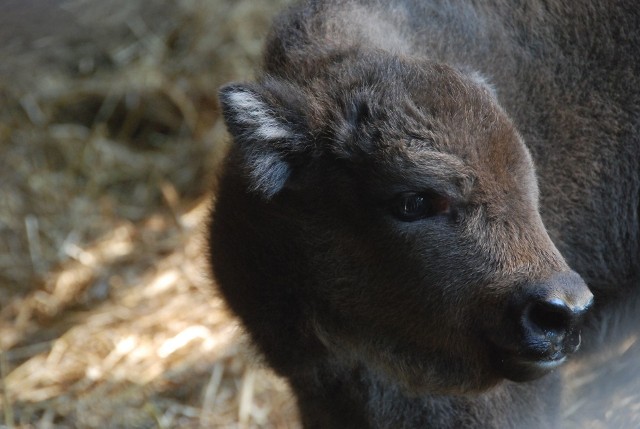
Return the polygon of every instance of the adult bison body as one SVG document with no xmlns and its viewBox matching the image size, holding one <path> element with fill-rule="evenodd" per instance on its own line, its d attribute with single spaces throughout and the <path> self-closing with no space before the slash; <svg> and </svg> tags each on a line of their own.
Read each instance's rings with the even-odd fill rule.
<svg viewBox="0 0 640 429">
<path fill-rule="evenodd" d="M 557 368 L 580 346 L 580 325 L 588 314 L 584 341 L 593 348 L 601 320 L 613 311 L 622 312 L 639 290 L 640 110 L 640 14 L 633 2 L 505 1 L 390 1 L 326 0 L 296 6 L 276 20 L 265 49 L 263 69 L 256 84 L 231 84 L 220 90 L 221 106 L 234 143 L 224 166 L 210 228 L 211 262 L 220 290 L 268 362 L 294 388 L 305 427 L 365 428 L 472 427 L 554 427 L 559 395 Z"/>
</svg>

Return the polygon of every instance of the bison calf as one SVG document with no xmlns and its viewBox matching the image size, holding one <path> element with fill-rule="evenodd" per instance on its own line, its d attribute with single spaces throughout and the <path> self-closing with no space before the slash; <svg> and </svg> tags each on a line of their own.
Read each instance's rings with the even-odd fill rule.
<svg viewBox="0 0 640 429">
<path fill-rule="evenodd" d="M 295 6 L 276 21 L 266 44 L 263 67 L 256 83 L 231 84 L 219 90 L 223 113 L 234 142 L 224 166 L 210 226 L 211 264 L 222 295 L 243 323 L 268 363 L 292 384 L 306 428 L 523 428 L 554 427 L 560 390 L 556 370 L 580 345 L 580 326 L 594 298 L 583 277 L 596 295 L 596 315 L 638 288 L 638 250 L 640 77 L 640 15 L 632 1 L 544 1 L 520 2 L 324 0 Z"/>
</svg>

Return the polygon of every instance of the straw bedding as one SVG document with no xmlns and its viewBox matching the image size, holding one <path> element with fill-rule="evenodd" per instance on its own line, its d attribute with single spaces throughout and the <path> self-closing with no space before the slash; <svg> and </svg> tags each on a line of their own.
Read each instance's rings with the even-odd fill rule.
<svg viewBox="0 0 640 429">
<path fill-rule="evenodd" d="M 153 1 L 6 0 L 0 8 L 0 322 L 0 428 L 82 428 L 299 427 L 293 399 L 286 385 L 258 362 L 237 324 L 214 293 L 204 260 L 202 229 L 215 188 L 215 169 L 225 152 L 227 139 L 215 99 L 217 87 L 230 80 L 251 79 L 270 18 L 288 1 L 200 0 Z M 582 422 L 586 400 L 567 406 L 567 418 L 577 426 L 600 428 L 616 420 L 619 409 L 640 411 L 638 382 L 599 402 L 604 408 Z M 580 389 L 637 369 L 638 345 L 633 338 L 614 356 L 616 363 L 599 372 L 577 366 L 568 380 Z"/>
<path fill-rule="evenodd" d="M 217 1 L 55 1 L 8 1 L 1 7 L 0 54 L 0 348 L 0 427 L 79 428 L 297 427 L 294 404 L 285 384 L 257 363 L 241 333 L 213 290 L 203 258 L 202 224 L 208 212 L 217 163 L 225 151 L 226 138 L 216 102 L 217 87 L 228 80 L 251 78 L 271 15 L 285 2 Z"/>
</svg>

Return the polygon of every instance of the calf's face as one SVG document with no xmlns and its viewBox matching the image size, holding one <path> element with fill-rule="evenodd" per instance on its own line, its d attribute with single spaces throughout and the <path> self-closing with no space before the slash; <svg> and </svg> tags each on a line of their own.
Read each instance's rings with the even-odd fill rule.
<svg viewBox="0 0 640 429">
<path fill-rule="evenodd" d="M 263 211 L 277 211 L 276 218 L 296 234 L 274 237 L 274 241 L 298 240 L 295 247 L 307 261 L 306 285 L 286 285 L 301 295 L 306 329 L 312 331 L 336 362 L 365 366 L 413 392 L 458 393 L 483 390 L 503 378 L 519 381 L 537 378 L 561 364 L 579 346 L 579 322 L 593 297 L 578 275 L 571 271 L 549 238 L 538 213 L 536 181 L 532 161 L 516 129 L 497 102 L 491 88 L 477 75 L 425 60 L 388 58 L 373 55 L 345 60 L 300 82 L 267 77 L 258 85 L 229 85 L 220 91 L 226 122 L 233 137 L 247 193 L 264 201 Z"/>
</svg>

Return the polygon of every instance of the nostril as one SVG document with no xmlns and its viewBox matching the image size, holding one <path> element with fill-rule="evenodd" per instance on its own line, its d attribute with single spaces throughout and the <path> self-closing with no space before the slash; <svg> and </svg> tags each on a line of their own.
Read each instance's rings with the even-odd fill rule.
<svg viewBox="0 0 640 429">
<path fill-rule="evenodd" d="M 524 321 L 530 328 L 543 334 L 552 333 L 559 335 L 565 334 L 572 326 L 576 315 L 565 303 L 558 299 L 553 299 L 546 301 L 539 301 L 531 303 L 525 308 Z"/>
</svg>

